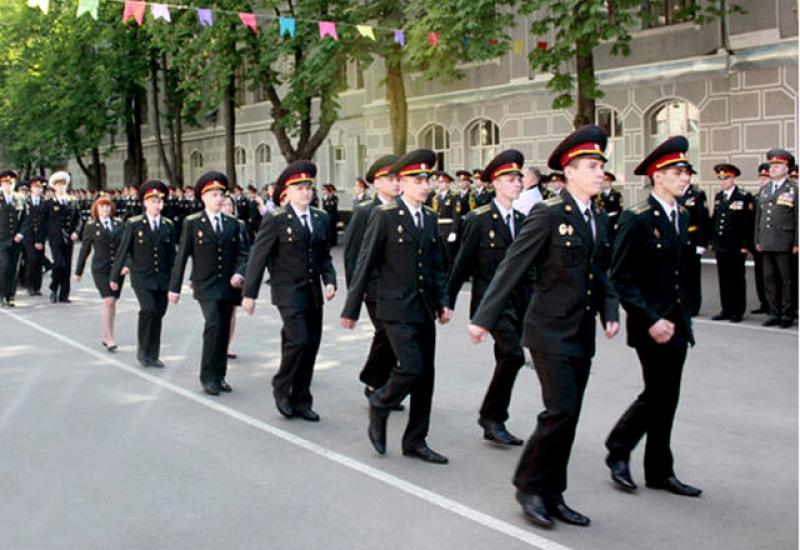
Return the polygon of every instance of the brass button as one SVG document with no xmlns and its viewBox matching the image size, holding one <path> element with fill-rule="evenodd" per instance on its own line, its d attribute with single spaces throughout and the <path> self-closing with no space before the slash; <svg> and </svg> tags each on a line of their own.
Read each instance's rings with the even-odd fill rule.
<svg viewBox="0 0 800 550">
<path fill-rule="evenodd" d="M 585 307 L 586 311 L 590 311 L 591 309 L 592 308 L 588 305 Z"/>
<path fill-rule="evenodd" d="M 423 276 L 421 274 L 418 278 L 420 281 L 423 280 Z"/>
<path fill-rule="evenodd" d="M 679 305 L 681 303 L 681 299 L 679 298 L 676 300 Z"/>
<path fill-rule="evenodd" d="M 587 295 L 591 295 L 592 293 L 591 289 L 588 289 L 587 291 Z"/>
<path fill-rule="evenodd" d="M 675 285 L 674 286 L 677 291 L 679 289 L 679 285 L 677 284 Z"/>
<path fill-rule="evenodd" d="M 592 280 L 594 279 L 594 277 L 593 273 L 590 273 L 589 275 L 589 279 Z"/>
</svg>

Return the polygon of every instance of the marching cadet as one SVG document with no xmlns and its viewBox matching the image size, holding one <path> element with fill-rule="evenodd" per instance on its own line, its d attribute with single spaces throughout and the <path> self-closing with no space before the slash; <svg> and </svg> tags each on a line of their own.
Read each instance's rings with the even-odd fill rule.
<svg viewBox="0 0 800 550">
<path fill-rule="evenodd" d="M 161 215 L 168 188 L 161 180 L 148 180 L 139 187 L 137 202 L 144 205 L 144 213 L 128 219 L 125 225 L 121 243 L 110 275 L 110 288 L 116 291 L 121 287 L 123 276 L 130 272 L 132 286 L 140 306 L 137 331 L 137 359 L 143 367 L 163 368 L 164 364 L 160 359 L 160 349 L 162 321 L 167 309 L 170 274 L 175 258 L 175 229 L 172 221 Z"/>
<path fill-rule="evenodd" d="M 620 214 L 624 207 L 624 203 L 621 193 L 617 190 L 613 188 L 613 184 L 616 180 L 616 176 L 612 173 L 607 171 L 604 174 L 604 178 L 601 192 L 595 198 L 595 204 L 606 212 L 612 229 L 612 241 L 617 229 Z"/>
<path fill-rule="evenodd" d="M 457 240 L 461 216 L 460 205 L 457 194 L 451 190 L 452 177 L 444 171 L 439 171 L 437 181 L 438 189 L 433 193 L 430 206 L 437 215 L 437 221 L 440 240 L 442 244 L 445 271 L 448 272 L 457 252 Z"/>
<path fill-rule="evenodd" d="M 359 316 L 361 304 L 374 272 L 378 273 L 376 316 L 382 321 L 397 360 L 387 382 L 370 396 L 368 437 L 378 454 L 386 453 L 386 426 L 390 411 L 397 407 L 407 395 L 411 396 L 409 417 L 402 443 L 403 454 L 436 464 L 446 464 L 448 459 L 430 448 L 426 441 L 429 428 L 434 382 L 434 366 L 436 337 L 435 318 L 443 325 L 451 319 L 449 300 L 446 294 L 444 266 L 435 213 L 423 205 L 428 193 L 428 179 L 436 159 L 435 153 L 424 148 L 405 154 L 389 171 L 397 176 L 402 192 L 400 199 L 393 204 L 381 205 L 373 210 L 339 323 L 346 329 L 353 329 Z"/>
<path fill-rule="evenodd" d="M 354 198 L 353 199 L 353 204 L 354 206 L 368 199 L 369 197 L 367 192 L 368 186 L 367 182 L 362 178 L 358 177 L 355 181 L 353 191 Z"/>
<path fill-rule="evenodd" d="M 37 296 L 41 295 L 41 290 L 43 271 L 43 266 L 51 263 L 45 257 L 45 244 L 48 232 L 46 221 L 47 206 L 42 194 L 47 180 L 39 176 L 34 176 L 29 181 L 31 193 L 27 200 L 27 217 L 30 221 L 31 228 L 24 238 L 23 243 L 26 253 L 26 280 L 28 284 L 28 295 Z"/>
<path fill-rule="evenodd" d="M 102 344 L 111 354 L 118 349 L 114 336 L 114 327 L 117 301 L 121 293 L 122 279 L 116 289 L 112 289 L 110 283 L 110 275 L 122 238 L 124 224 L 122 220 L 115 217 L 115 206 L 109 197 L 102 196 L 95 200 L 90 210 L 91 219 L 84 225 L 81 242 L 75 273 L 75 281 L 80 283 L 90 251 L 94 249 L 91 266 L 92 277 L 97 290 L 103 300 L 102 321 Z"/>
<path fill-rule="evenodd" d="M 547 181 L 548 198 L 559 196 L 565 184 L 564 175 L 561 171 L 554 171 L 549 174 Z"/>
<path fill-rule="evenodd" d="M 265 214 L 251 251 L 245 276 L 243 310 L 249 315 L 253 315 L 265 268 L 269 268 L 272 303 L 278 308 L 283 324 L 281 335 L 282 346 L 280 367 L 272 382 L 277 410 L 287 418 L 295 416 L 313 422 L 319 421 L 321 417 L 312 409 L 313 399 L 310 389 L 314 367 L 321 339 L 323 307 L 323 297 L 329 301 L 334 298 L 336 287 L 336 276 L 330 253 L 329 230 L 330 221 L 324 211 L 311 207 L 312 187 L 317 170 L 314 164 L 306 160 L 298 160 L 288 165 L 276 181 L 274 203 L 286 205 Z"/>
<path fill-rule="evenodd" d="M 689 345 L 694 345 L 691 316 L 686 287 L 688 257 L 694 254 L 689 236 L 689 213 L 676 200 L 684 194 L 691 178 L 691 166 L 686 156 L 688 142 L 684 136 L 675 136 L 668 139 L 648 155 L 633 172 L 637 175 L 647 176 L 653 187 L 648 200 L 623 213 L 614 249 L 611 276 L 627 314 L 627 344 L 636 350 L 642 367 L 644 390 L 623 414 L 607 437 L 606 446 L 609 452 L 606 459 L 613 481 L 621 488 L 631 492 L 636 489 L 629 470 L 630 454 L 643 436 L 647 437 L 644 456 L 645 483 L 648 487 L 665 490 L 678 495 L 698 497 L 702 490 L 680 482 L 675 475 L 670 444 L 671 432 L 680 392 L 681 376 Z"/>
<path fill-rule="evenodd" d="M 18 250 L 19 245 L 31 228 L 30 220 L 25 218 L 25 207 L 24 200 L 13 192 L 15 181 L 18 175 L 12 170 L 7 170 L 0 173 L 0 190 L 2 194 L 0 201 L 0 306 L 7 308 L 15 307 L 14 296 L 16 289 L 16 285 Z"/>
<path fill-rule="evenodd" d="M 472 209 L 472 192 L 471 188 L 472 182 L 472 176 L 470 172 L 464 169 L 456 171 L 456 175 L 458 186 L 458 200 L 460 207 L 460 211 L 462 218 Z"/>
<path fill-rule="evenodd" d="M 482 178 L 482 171 L 477 169 L 472 172 L 477 179 L 475 187 L 472 192 L 473 205 L 471 205 L 471 209 L 477 208 L 489 204 L 493 198 L 493 192 L 488 188 L 486 183 Z"/>
<path fill-rule="evenodd" d="M 521 230 L 525 216 L 511 206 L 521 193 L 524 158 L 519 151 L 511 149 L 499 153 L 481 173 L 495 188 L 495 197 L 491 203 L 470 212 L 464 219 L 461 236 L 461 243 L 451 271 L 447 286 L 451 308 L 455 309 L 456 299 L 464 282 L 472 277 L 470 316 L 475 313 L 498 267 L 511 243 Z M 514 288 L 502 314 L 491 332 L 494 339 L 495 369 L 482 404 L 478 421 L 484 432 L 484 439 L 503 445 L 521 446 L 523 441 L 508 432 L 505 426 L 512 391 L 519 369 L 526 363 L 520 341 L 522 322 L 530 296 L 529 279 L 522 279 Z"/>
<path fill-rule="evenodd" d="M 763 254 L 765 291 L 769 308 L 769 317 L 762 325 L 767 326 L 791 327 L 793 323 L 793 308 L 791 292 L 792 284 L 792 263 L 797 261 L 798 244 L 797 227 L 797 209 L 798 187 L 787 178 L 790 166 L 794 165 L 794 157 L 787 151 L 780 149 L 772 149 L 767 154 L 771 182 L 763 187 L 759 193 L 755 222 L 755 245 L 757 250 Z"/>
<path fill-rule="evenodd" d="M 730 164 L 719 164 L 714 167 L 722 189 L 716 194 L 712 223 L 711 242 L 716 258 L 718 275 L 721 310 L 712 320 L 728 320 L 733 323 L 741 322 L 746 308 L 746 292 L 745 261 L 748 251 L 754 247 L 752 243 L 754 228 L 754 201 L 751 194 L 740 189 L 736 183 L 736 179 L 741 173 L 739 168 Z"/>
<path fill-rule="evenodd" d="M 365 201 L 355 206 L 344 237 L 344 262 L 346 283 L 349 290 L 352 284 L 358 258 L 361 251 L 368 222 L 374 210 L 382 205 L 393 204 L 401 192 L 397 179 L 390 171 L 399 157 L 390 153 L 377 159 L 369 169 L 365 179 L 376 188 L 375 199 Z M 365 386 L 364 391 L 368 399 L 376 389 L 383 386 L 387 381 L 392 370 L 398 362 L 392 348 L 383 321 L 377 316 L 377 304 L 379 277 L 376 270 L 371 275 L 364 294 L 364 302 L 374 329 L 374 334 L 366 362 L 358 377 Z M 403 410 L 404 406 L 400 403 L 395 410 Z"/>
<path fill-rule="evenodd" d="M 753 314 L 767 314 L 769 311 L 764 285 L 763 266 L 763 255 L 754 245 L 751 251 L 754 261 L 754 275 L 756 291 L 760 305 L 749 312 Z M 767 184 L 771 183 L 769 167 L 769 163 L 764 162 L 758 165 L 758 172 L 759 190 L 754 197 L 755 202 L 754 206 L 757 212 L 759 208 L 758 200 L 761 195 L 761 191 Z"/>
<path fill-rule="evenodd" d="M 69 174 L 61 170 L 52 174 L 49 179 L 48 187 L 54 190 L 55 194 L 53 198 L 47 202 L 46 207 L 45 222 L 48 233 L 48 240 L 53 258 L 53 266 L 51 274 L 50 295 L 50 301 L 54 303 L 58 302 L 69 303 L 70 283 L 70 275 L 74 242 L 78 239 L 80 212 L 75 200 L 70 197 L 66 191 L 70 183 L 71 178 Z"/>
<path fill-rule="evenodd" d="M 253 222 L 250 217 L 247 224 L 242 220 L 238 218 L 234 198 L 228 193 L 226 193 L 223 200 L 221 210 L 223 214 L 237 218 L 242 242 L 247 247 L 248 255 L 251 242 L 249 229 L 248 225 Z M 236 308 L 241 305 L 241 290 L 239 290 L 234 301 L 234 306 L 231 317 L 228 345 L 228 350 L 226 355 L 229 360 L 236 360 L 238 356 L 230 351 L 235 331 L 236 319 Z"/>
<path fill-rule="evenodd" d="M 330 222 L 329 227 L 330 228 L 329 241 L 332 247 L 338 246 L 338 227 L 337 227 L 339 215 L 338 214 L 338 198 L 336 194 L 336 189 L 334 185 L 330 183 L 325 183 L 323 187 L 322 209 L 327 213 Z"/>
<path fill-rule="evenodd" d="M 678 198 L 679 205 L 683 206 L 689 213 L 688 238 L 691 252 L 688 257 L 687 276 L 687 283 L 686 290 L 692 317 L 698 316 L 702 303 L 701 273 L 702 275 L 701 259 L 709 243 L 709 236 L 710 218 L 707 203 L 706 193 L 697 184 L 692 184 L 690 179 L 690 183 L 683 195 Z M 690 166 L 690 178 L 696 175 L 694 168 Z"/>
<path fill-rule="evenodd" d="M 194 297 L 199 303 L 205 321 L 201 359 L 200 382 L 206 394 L 215 395 L 233 390 L 225 379 L 227 370 L 228 350 L 234 308 L 240 301 L 248 255 L 248 244 L 243 235 L 243 223 L 234 216 L 224 215 L 221 211 L 229 181 L 223 172 L 210 171 L 202 175 L 195 184 L 195 194 L 205 204 L 205 209 L 186 218 L 175 263 L 170 280 L 169 302 L 178 304 L 187 261 L 192 257 L 192 271 L 190 276 Z"/>
<path fill-rule="evenodd" d="M 522 343 L 530 349 L 541 386 L 545 410 L 539 415 L 536 429 L 524 449 L 515 474 L 516 497 L 527 517 L 539 526 L 553 527 L 553 517 L 574 525 L 589 526 L 590 519 L 567 506 L 563 497 L 567 484 L 567 467 L 595 346 L 596 318 L 599 314 L 606 336 L 611 339 L 618 331 L 618 298 L 607 277 L 604 266 L 609 246 L 609 224 L 605 213 L 592 207 L 591 197 L 601 191 L 607 135 L 598 126 L 583 126 L 563 140 L 548 159 L 549 169 L 565 171 L 567 183 L 559 195 L 536 205 L 526 219 L 521 231 L 508 250 L 472 319 L 469 331 L 474 344 L 483 341 L 490 331 L 497 328 L 515 288 L 528 274 L 531 267 L 535 269 L 533 297 L 523 321 Z"/>
<path fill-rule="evenodd" d="M 15 295 L 18 288 L 30 288 L 27 277 L 27 256 L 23 237 L 23 242 L 19 243 L 15 243 L 14 249 L 16 257 L 14 264 L 15 272 L 14 278 L 15 282 L 15 286 L 12 295 Z M 30 194 L 30 183 L 26 180 L 21 180 L 16 183 L 14 189 L 17 199 L 22 205 L 23 215 L 23 219 L 27 220 L 28 213 L 27 206 L 27 201 Z"/>
</svg>

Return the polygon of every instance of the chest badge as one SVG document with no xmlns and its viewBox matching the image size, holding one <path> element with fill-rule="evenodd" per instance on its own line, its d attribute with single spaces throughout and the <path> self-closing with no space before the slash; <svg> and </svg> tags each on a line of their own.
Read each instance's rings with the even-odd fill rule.
<svg viewBox="0 0 800 550">
<path fill-rule="evenodd" d="M 562 236 L 567 234 L 567 228 L 566 224 L 562 224 L 564 223 L 560 224 L 558 230 L 559 230 L 559 234 L 562 235 Z"/>
<path fill-rule="evenodd" d="M 574 227 L 571 225 L 567 225 L 567 234 L 571 236 L 572 235 L 574 234 Z"/>
<path fill-rule="evenodd" d="M 659 228 L 654 228 L 654 235 L 656 238 L 660 238 L 661 235 L 659 230 L 657 229 Z"/>
</svg>

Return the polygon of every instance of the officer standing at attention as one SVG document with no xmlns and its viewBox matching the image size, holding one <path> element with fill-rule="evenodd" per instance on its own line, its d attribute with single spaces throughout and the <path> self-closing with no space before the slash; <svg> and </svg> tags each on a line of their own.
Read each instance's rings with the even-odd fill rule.
<svg viewBox="0 0 800 550">
<path fill-rule="evenodd" d="M 769 313 L 769 309 L 764 286 L 763 265 L 763 255 L 754 245 L 752 251 L 754 262 L 754 275 L 756 291 L 760 305 L 749 312 L 753 314 L 765 314 Z M 758 165 L 758 171 L 759 191 L 754 195 L 755 204 L 754 206 L 757 212 L 759 208 L 759 199 L 761 195 L 761 191 L 766 185 L 771 183 L 769 167 L 769 163 L 764 162 Z"/>
<path fill-rule="evenodd" d="M 30 220 L 25 218 L 25 206 L 24 199 L 13 192 L 15 180 L 17 176 L 15 172 L 10 169 L 0 173 L 0 190 L 3 194 L 0 198 L 0 305 L 5 308 L 14 307 L 14 296 L 16 289 L 18 249 L 26 234 L 30 232 L 31 226 Z"/>
<path fill-rule="evenodd" d="M 607 171 L 605 173 L 601 192 L 595 196 L 595 203 L 598 208 L 602 208 L 608 216 L 612 231 L 612 236 L 616 234 L 619 216 L 624 207 L 624 203 L 621 193 L 617 190 L 613 188 L 613 184 L 616 180 L 616 176 L 612 173 Z"/>
<path fill-rule="evenodd" d="M 362 247 L 367 225 L 373 210 L 382 205 L 393 204 L 400 193 L 400 187 L 396 177 L 390 171 L 392 167 L 399 157 L 389 153 L 377 159 L 369 169 L 366 175 L 366 180 L 375 187 L 376 193 L 374 199 L 367 200 L 355 206 L 344 237 L 344 261 L 346 284 L 350 288 L 356 268 L 357 261 Z M 368 399 L 377 388 L 384 386 L 397 362 L 383 323 L 377 315 L 378 275 L 377 271 L 372 274 L 365 291 L 364 300 L 369 316 L 375 330 L 366 362 L 358 378 L 365 384 L 364 392 Z M 404 406 L 400 403 L 395 410 L 403 410 Z"/>
<path fill-rule="evenodd" d="M 376 315 L 383 323 L 393 350 L 398 360 L 387 382 L 371 395 L 368 436 L 378 454 L 386 453 L 386 427 L 389 414 L 410 393 L 410 414 L 402 445 L 404 455 L 418 458 L 429 463 L 446 464 L 448 459 L 430 448 L 426 441 L 429 428 L 434 383 L 436 330 L 434 322 L 437 317 L 443 325 L 452 317 L 445 286 L 445 275 L 435 213 L 423 204 L 428 194 L 428 179 L 436 159 L 435 152 L 420 148 L 399 159 L 390 170 L 399 180 L 403 196 L 395 203 L 377 207 L 371 216 L 340 321 L 343 328 L 352 329 L 355 325 L 365 293 L 374 273 L 378 273 Z"/>
<path fill-rule="evenodd" d="M 460 205 L 460 213 L 462 218 L 472 209 L 472 191 L 471 187 L 472 183 L 472 174 L 467 170 L 457 170 L 455 174 L 456 175 L 458 188 L 457 193 L 457 199 Z"/>
<path fill-rule="evenodd" d="M 306 160 L 298 160 L 288 165 L 276 181 L 273 201 L 281 206 L 274 211 L 265 213 L 250 254 L 245 276 L 243 310 L 249 315 L 253 315 L 265 268 L 269 268 L 272 303 L 278 308 L 283 324 L 281 335 L 281 361 L 279 370 L 272 380 L 274 398 L 278 411 L 287 418 L 295 416 L 313 422 L 319 421 L 321 417 L 312 409 L 313 399 L 310 389 L 316 359 L 321 339 L 323 310 L 323 295 L 328 302 L 334 298 L 336 287 L 336 276 L 330 253 L 329 228 L 330 220 L 324 211 L 311 207 L 312 187 L 316 174 L 316 165 Z M 324 294 L 320 283 L 324 284 Z"/>
<path fill-rule="evenodd" d="M 746 308 L 746 292 L 745 261 L 749 250 L 753 249 L 754 213 L 754 201 L 751 194 L 740 189 L 736 184 L 736 179 L 741 173 L 739 168 L 731 164 L 719 164 L 714 167 L 722 189 L 716 194 L 712 225 L 711 242 L 716 257 L 720 295 L 721 311 L 713 320 L 728 320 L 733 323 L 741 322 Z"/>
<path fill-rule="evenodd" d="M 40 176 L 34 176 L 29 180 L 31 194 L 27 201 L 27 216 L 31 222 L 31 229 L 22 241 L 26 251 L 26 279 L 28 283 L 28 295 L 37 296 L 41 295 L 41 289 L 43 274 L 43 266 L 45 262 L 45 244 L 47 237 L 46 212 L 47 214 L 46 203 L 42 196 L 43 190 L 47 180 Z"/>
<path fill-rule="evenodd" d="M 227 369 L 227 354 L 234 308 L 240 301 L 240 289 L 243 285 L 249 247 L 240 227 L 240 219 L 221 213 L 224 195 L 229 186 L 228 178 L 220 172 L 210 171 L 202 175 L 195 184 L 195 193 L 205 205 L 205 210 L 186 217 L 175 264 L 171 274 L 169 300 L 173 305 L 178 303 L 186 265 L 188 258 L 192 257 L 192 271 L 190 276 L 194 297 L 199 303 L 205 321 L 201 359 L 200 382 L 205 392 L 210 395 L 218 395 L 222 392 L 231 392 L 231 387 L 225 380 Z"/>
<path fill-rule="evenodd" d="M 565 171 L 567 184 L 558 196 L 537 204 L 528 216 L 518 237 L 513 241 L 489 286 L 469 328 L 472 342 L 480 342 L 494 329 L 506 310 L 513 290 L 527 275 L 531 266 L 535 268 L 534 294 L 524 319 L 522 341 L 530 350 L 541 387 L 545 410 L 539 414 L 536 429 L 525 447 L 515 474 L 516 497 L 527 517 L 541 527 L 553 527 L 553 517 L 573 525 L 588 526 L 591 519 L 567 506 L 563 497 L 567 484 L 567 468 L 595 346 L 596 318 L 599 314 L 606 336 L 611 339 L 619 330 L 617 296 L 607 277 L 605 267 L 610 230 L 606 214 L 592 207 L 592 197 L 600 192 L 603 178 L 607 137 L 601 128 L 591 125 L 581 127 L 562 141 L 549 157 L 549 169 Z"/>
<path fill-rule="evenodd" d="M 627 315 L 627 344 L 636 350 L 642 367 L 644 390 L 623 414 L 607 437 L 606 446 L 609 452 L 606 459 L 613 481 L 628 492 L 636 489 L 628 465 L 631 453 L 643 436 L 647 437 L 644 456 L 645 481 L 648 487 L 665 490 L 678 495 L 698 497 L 702 490 L 683 483 L 675 476 L 670 441 L 673 422 L 679 398 L 682 371 L 689 345 L 694 345 L 690 307 L 687 301 L 686 284 L 689 256 L 695 254 L 689 239 L 689 214 L 676 200 L 684 194 L 691 177 L 691 166 L 686 156 L 688 142 L 684 136 L 675 136 L 665 141 L 646 157 L 633 172 L 637 175 L 647 176 L 654 188 L 648 200 L 623 213 L 613 255 L 611 277 Z"/>
<path fill-rule="evenodd" d="M 791 327 L 793 323 L 792 284 L 792 263 L 797 262 L 798 242 L 797 230 L 798 226 L 797 211 L 798 187 L 788 179 L 789 168 L 794 165 L 794 157 L 787 151 L 780 149 L 772 149 L 767 154 L 771 182 L 761 188 L 758 198 L 758 207 L 755 220 L 755 246 L 757 251 L 763 253 L 765 291 L 769 308 L 769 317 L 762 325 L 767 326 Z"/>
<path fill-rule="evenodd" d="M 323 184 L 322 209 L 327 213 L 329 221 L 329 232 L 330 230 L 329 240 L 332 248 L 338 245 L 338 219 L 339 221 L 338 204 L 339 200 L 336 194 L 336 186 L 330 183 Z"/>
<path fill-rule="evenodd" d="M 705 192 L 696 185 L 692 184 L 690 179 L 690 184 L 683 195 L 678 198 L 678 203 L 687 210 L 689 215 L 688 238 L 692 252 L 688 258 L 686 291 L 692 317 L 699 314 L 702 303 L 701 274 L 702 274 L 701 259 L 709 243 L 708 233 L 710 224 L 710 219 Z M 690 178 L 697 173 L 690 166 Z"/>
<path fill-rule="evenodd" d="M 464 282 L 472 278 L 470 316 L 474 314 L 508 248 L 521 229 L 525 216 L 513 207 L 513 203 L 521 194 L 524 158 L 518 150 L 509 149 L 498 154 L 482 172 L 495 188 L 495 197 L 491 203 L 470 212 L 463 221 L 460 247 L 449 276 L 448 287 L 451 308 L 455 309 L 456 299 Z M 484 430 L 484 439 L 503 445 L 522 445 L 523 441 L 510 433 L 505 427 L 512 390 L 519 370 L 525 363 L 524 353 L 520 342 L 523 318 L 530 297 L 529 284 L 527 277 L 517 284 L 500 319 L 491 332 L 494 339 L 495 369 L 481 407 L 478 423 Z"/>
<path fill-rule="evenodd" d="M 137 359 L 143 367 L 163 368 L 165 364 L 159 359 L 162 325 L 162 321 L 167 309 L 170 273 L 175 259 L 175 230 L 173 222 L 160 215 L 168 192 L 166 184 L 158 180 L 150 180 L 143 183 L 138 190 L 138 202 L 144 206 L 144 213 L 130 218 L 126 221 L 121 242 L 110 277 L 110 287 L 115 291 L 119 289 L 123 276 L 130 272 L 132 285 L 140 307 L 137 332 Z"/>
<path fill-rule="evenodd" d="M 66 192 L 71 180 L 69 173 L 61 171 L 52 174 L 49 179 L 49 188 L 54 190 L 55 196 L 47 202 L 45 220 L 48 230 L 48 241 L 53 257 L 53 266 L 51 274 L 50 295 L 50 301 L 54 303 L 58 302 L 69 303 L 70 283 L 70 275 L 74 243 L 78 239 L 80 212 L 76 202 Z"/>
<path fill-rule="evenodd" d="M 443 248 L 446 273 L 448 272 L 457 252 L 457 241 L 461 216 L 461 205 L 457 194 L 451 190 L 452 177 L 444 171 L 439 171 L 437 181 L 437 188 L 431 196 L 430 206 L 436 212 L 440 240 Z"/>
</svg>

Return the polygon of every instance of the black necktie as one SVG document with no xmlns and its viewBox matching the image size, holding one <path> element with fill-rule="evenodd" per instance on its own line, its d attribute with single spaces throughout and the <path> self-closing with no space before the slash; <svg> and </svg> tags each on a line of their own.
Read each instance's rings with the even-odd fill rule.
<svg viewBox="0 0 800 550">
<path fill-rule="evenodd" d="M 158 231 L 158 224 L 157 220 L 153 220 L 152 225 L 152 231 L 155 233 L 159 232 Z"/>
<path fill-rule="evenodd" d="M 302 214 L 304 215 L 301 215 L 302 223 L 303 227 L 309 232 L 310 235 L 311 231 L 310 228 L 308 224 L 307 219 L 308 215 L 307 214 Z"/>
<path fill-rule="evenodd" d="M 592 238 L 593 241 L 594 239 L 594 231 L 592 221 L 592 215 L 591 211 L 589 207 L 587 207 L 584 212 L 584 214 L 585 220 L 589 230 L 589 232 Z"/>
<path fill-rule="evenodd" d="M 677 234 L 680 234 L 679 227 L 676 222 L 676 210 L 673 208 L 670 213 L 670 220 L 672 224 L 675 229 Z"/>
<path fill-rule="evenodd" d="M 514 237 L 514 230 L 511 215 L 510 213 L 507 213 L 505 217 L 505 221 L 507 226 L 508 226 L 509 231 L 512 238 Z"/>
<path fill-rule="evenodd" d="M 421 213 L 419 210 L 415 212 L 416 223 L 416 227 L 421 230 L 422 228 L 422 220 Z"/>
<path fill-rule="evenodd" d="M 215 218 L 215 230 L 218 235 L 222 233 L 222 222 L 221 218 L 218 214 Z"/>
</svg>

